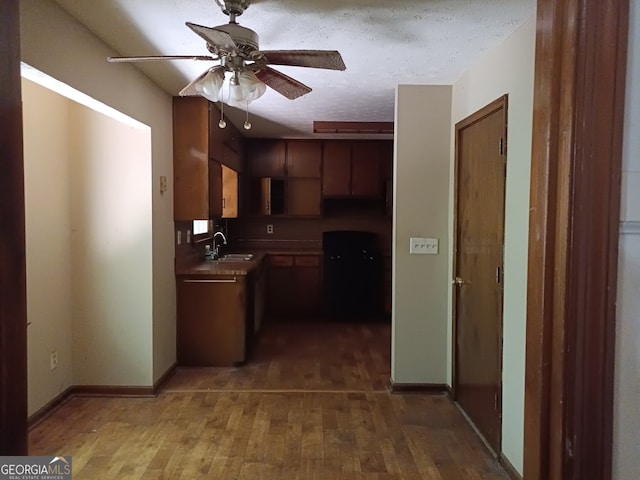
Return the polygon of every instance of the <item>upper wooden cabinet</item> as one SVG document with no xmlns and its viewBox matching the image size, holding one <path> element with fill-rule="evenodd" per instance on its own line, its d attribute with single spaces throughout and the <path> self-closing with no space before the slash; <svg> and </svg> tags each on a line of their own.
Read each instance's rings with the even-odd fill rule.
<svg viewBox="0 0 640 480">
<path fill-rule="evenodd" d="M 381 197 L 384 193 L 385 185 L 391 160 L 391 142 L 387 141 L 365 140 L 361 141 L 326 141 L 324 145 L 323 158 L 322 193 L 324 197 Z"/>
<path fill-rule="evenodd" d="M 286 173 L 288 177 L 303 178 L 321 178 L 322 144 L 316 141 L 310 141 L 298 140 L 296 141 L 288 141 L 286 147 Z"/>
<path fill-rule="evenodd" d="M 173 125 L 174 183 L 174 219 L 179 220 L 208 219 L 209 215 L 209 106 L 207 101 L 199 97 L 174 98 L 173 105 Z"/>
<path fill-rule="evenodd" d="M 203 97 L 174 97 L 173 103 L 174 203 L 174 220 L 183 220 L 219 218 L 223 215 L 223 199 L 227 197 L 223 192 L 222 164 L 241 172 L 243 168 L 244 149 L 242 139 L 237 129 L 229 124 L 224 130 L 218 127 L 218 111 Z"/>
<path fill-rule="evenodd" d="M 222 210 L 221 214 L 222 218 L 237 218 L 238 216 L 239 205 L 238 200 L 238 173 L 225 165 L 222 165 Z"/>
<path fill-rule="evenodd" d="M 351 143 L 346 141 L 326 141 L 324 145 L 323 160 L 322 188 L 323 196 L 348 196 L 351 192 Z"/>
<path fill-rule="evenodd" d="M 286 173 L 285 167 L 286 163 L 286 143 L 282 140 L 252 140 L 249 145 L 247 154 L 251 175 L 255 177 L 283 177 Z"/>
</svg>

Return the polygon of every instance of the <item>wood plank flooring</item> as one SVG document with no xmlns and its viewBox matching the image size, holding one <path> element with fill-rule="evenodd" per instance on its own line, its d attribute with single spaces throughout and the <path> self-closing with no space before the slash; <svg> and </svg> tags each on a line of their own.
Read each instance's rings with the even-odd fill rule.
<svg viewBox="0 0 640 480">
<path fill-rule="evenodd" d="M 445 395 L 389 394 L 387 387 L 390 371 L 390 325 L 382 323 L 307 322 L 295 324 L 267 323 L 248 365 L 234 369 L 180 368 L 156 398 L 71 398 L 30 432 L 30 455 L 73 455 L 74 479 L 121 479 L 328 480 L 508 480 L 507 476 L 486 450 L 451 401 Z"/>
</svg>

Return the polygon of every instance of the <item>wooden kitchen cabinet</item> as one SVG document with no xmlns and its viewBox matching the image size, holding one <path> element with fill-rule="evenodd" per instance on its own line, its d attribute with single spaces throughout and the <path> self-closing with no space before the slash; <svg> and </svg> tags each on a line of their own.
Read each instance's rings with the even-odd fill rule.
<svg viewBox="0 0 640 480">
<path fill-rule="evenodd" d="M 322 304 L 322 290 L 321 255 L 303 254 L 305 255 L 269 255 L 269 262 L 267 288 L 267 309 L 269 316 L 277 318 L 283 317 L 288 318 L 296 317 L 303 320 L 318 315 Z"/>
<path fill-rule="evenodd" d="M 286 214 L 294 216 L 319 216 L 321 213 L 321 180 L 318 178 L 297 178 L 286 181 Z"/>
<path fill-rule="evenodd" d="M 242 363 L 246 360 L 247 334 L 246 276 L 222 276 L 214 278 L 199 276 L 178 277 L 177 286 L 177 357 L 179 365 L 206 366 L 234 366 Z"/>
<path fill-rule="evenodd" d="M 223 214 L 223 172 L 222 165 L 218 162 L 210 159 L 209 164 L 209 216 L 200 218 L 220 218 Z"/>
<path fill-rule="evenodd" d="M 319 141 L 307 141 L 255 140 L 250 143 L 248 161 L 253 178 L 250 182 L 250 194 L 253 213 L 263 215 L 319 216 L 321 212 L 321 179 L 322 145 Z"/>
<path fill-rule="evenodd" d="M 213 126 L 209 119 L 215 117 L 217 110 L 203 97 L 174 97 L 173 104 L 174 220 L 186 220 L 220 218 L 223 214 L 223 199 L 227 198 L 221 165 L 229 166 L 237 171 L 242 169 L 243 159 L 242 139 L 236 128 L 229 124 L 226 129 L 219 129 L 216 122 Z"/>
<path fill-rule="evenodd" d="M 351 192 L 351 143 L 346 141 L 328 141 L 324 142 L 323 159 L 322 190 L 323 196 L 349 196 Z"/>
<path fill-rule="evenodd" d="M 222 218 L 237 218 L 239 209 L 238 200 L 238 173 L 234 170 L 224 165 L 221 165 L 222 197 L 221 203 L 222 207 L 221 214 Z"/>
<path fill-rule="evenodd" d="M 322 144 L 317 141 L 293 140 L 286 143 L 286 173 L 289 178 L 321 178 L 322 149 Z"/>
<path fill-rule="evenodd" d="M 348 197 L 371 198 L 382 198 L 384 193 L 386 169 L 391 151 L 390 146 L 392 142 L 384 141 L 328 141 L 324 143 L 323 160 L 322 193 L 323 197 Z"/>
<path fill-rule="evenodd" d="M 285 155 L 286 151 L 286 143 L 282 140 L 252 140 L 248 148 L 248 154 L 249 168 L 252 176 L 257 177 L 284 177 L 286 174 L 286 159 Z"/>
<path fill-rule="evenodd" d="M 382 157 L 379 142 L 362 141 L 352 143 L 351 184 L 351 195 L 359 197 L 380 197 L 383 193 L 383 182 L 381 168 Z"/>
<path fill-rule="evenodd" d="M 174 220 L 208 219 L 210 206 L 209 193 L 209 184 L 210 180 L 209 171 L 209 106 L 206 100 L 199 97 L 174 98 L 173 105 L 173 134 L 174 178 Z"/>
</svg>

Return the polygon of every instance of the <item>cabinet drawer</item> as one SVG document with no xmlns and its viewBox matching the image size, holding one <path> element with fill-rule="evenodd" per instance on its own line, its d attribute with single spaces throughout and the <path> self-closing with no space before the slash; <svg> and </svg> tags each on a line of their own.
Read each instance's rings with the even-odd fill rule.
<svg viewBox="0 0 640 480">
<path fill-rule="evenodd" d="M 296 266 L 309 267 L 318 267 L 320 264 L 320 257 L 316 255 L 297 255 L 294 260 Z"/>
<path fill-rule="evenodd" d="M 269 255 L 269 265 L 272 266 L 288 267 L 293 266 L 293 257 L 290 255 Z"/>
</svg>

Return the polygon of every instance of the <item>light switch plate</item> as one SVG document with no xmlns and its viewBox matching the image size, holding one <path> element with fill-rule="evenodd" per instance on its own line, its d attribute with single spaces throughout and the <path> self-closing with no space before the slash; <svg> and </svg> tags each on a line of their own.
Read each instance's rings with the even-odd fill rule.
<svg viewBox="0 0 640 480">
<path fill-rule="evenodd" d="M 182 241 L 182 234 L 181 230 L 178 230 L 177 233 L 177 245 L 181 245 Z"/>
<path fill-rule="evenodd" d="M 433 238 L 411 237 L 410 240 L 410 254 L 438 254 L 438 238 Z"/>
</svg>

